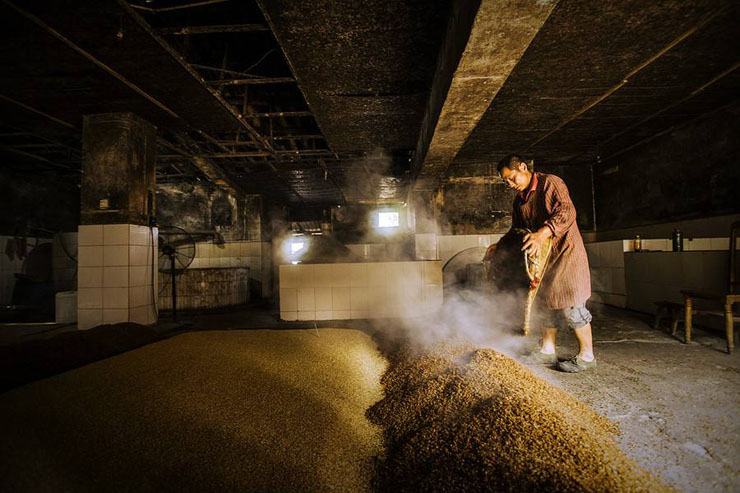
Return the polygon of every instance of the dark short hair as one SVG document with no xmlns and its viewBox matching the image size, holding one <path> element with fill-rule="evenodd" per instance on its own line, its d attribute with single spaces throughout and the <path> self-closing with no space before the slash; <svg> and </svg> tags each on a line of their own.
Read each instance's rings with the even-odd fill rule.
<svg viewBox="0 0 740 493">
<path fill-rule="evenodd" d="M 505 157 L 498 162 L 497 167 L 497 172 L 501 173 L 504 167 L 514 170 L 518 169 L 520 164 L 526 162 L 519 155 L 511 154 Z"/>
</svg>

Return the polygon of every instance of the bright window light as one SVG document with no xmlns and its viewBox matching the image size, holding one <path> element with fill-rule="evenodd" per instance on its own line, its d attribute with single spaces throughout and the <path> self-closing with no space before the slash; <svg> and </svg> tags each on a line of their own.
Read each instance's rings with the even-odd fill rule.
<svg viewBox="0 0 740 493">
<path fill-rule="evenodd" d="M 291 245 L 291 254 L 294 254 L 300 251 L 305 247 L 305 243 L 303 242 L 292 242 Z"/>
<path fill-rule="evenodd" d="M 382 228 L 387 227 L 399 227 L 400 221 L 399 212 L 378 212 L 378 227 Z"/>
</svg>

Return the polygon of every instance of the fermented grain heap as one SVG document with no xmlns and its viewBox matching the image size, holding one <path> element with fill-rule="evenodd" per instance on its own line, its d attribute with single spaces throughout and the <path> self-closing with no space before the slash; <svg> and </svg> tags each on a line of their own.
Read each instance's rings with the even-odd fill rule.
<svg viewBox="0 0 740 493">
<path fill-rule="evenodd" d="M 620 432 L 616 425 L 570 395 L 538 378 L 522 365 L 495 351 L 445 346 L 420 356 L 401 351 L 393 356 L 391 366 L 382 378 L 387 396 L 368 410 L 368 419 L 384 427 L 388 454 L 378 464 L 375 478 L 377 491 L 444 491 L 467 492 L 486 491 L 651 492 L 672 491 L 624 455 L 617 447 L 613 437 Z"/>
</svg>

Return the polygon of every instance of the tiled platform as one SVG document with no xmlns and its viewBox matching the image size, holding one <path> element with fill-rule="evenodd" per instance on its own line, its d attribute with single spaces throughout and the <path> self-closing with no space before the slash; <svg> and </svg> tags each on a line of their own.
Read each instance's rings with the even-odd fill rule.
<svg viewBox="0 0 740 493">
<path fill-rule="evenodd" d="M 383 262 L 281 265 L 279 269 L 280 304 L 281 320 L 335 320 L 417 316 L 435 309 L 443 303 L 441 261 L 411 261 L 407 262 Z"/>
</svg>

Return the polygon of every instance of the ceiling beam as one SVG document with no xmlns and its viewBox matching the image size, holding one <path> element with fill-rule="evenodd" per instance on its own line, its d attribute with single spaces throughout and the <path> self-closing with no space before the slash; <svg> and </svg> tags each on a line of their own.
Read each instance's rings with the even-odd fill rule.
<svg viewBox="0 0 740 493">
<path fill-rule="evenodd" d="M 574 114 L 562 121 L 555 127 L 537 139 L 528 146 L 527 150 L 533 147 L 543 141 L 569 124 L 606 99 L 627 84 L 628 84 L 631 78 L 660 58 L 690 36 L 708 24 L 714 19 L 726 12 L 730 6 L 724 6 L 707 15 L 696 24 L 684 32 L 665 46 L 637 66 L 624 76 L 619 83 L 611 87 L 604 93 L 588 103 Z"/>
<path fill-rule="evenodd" d="M 286 111 L 284 112 L 270 112 L 247 114 L 242 115 L 246 118 L 263 118 L 286 117 L 300 117 L 313 116 L 313 113 L 309 111 Z"/>
<path fill-rule="evenodd" d="M 309 134 L 305 135 L 292 135 L 274 136 L 269 138 L 274 141 L 297 140 L 313 140 L 324 139 L 324 136 L 320 134 Z"/>
<path fill-rule="evenodd" d="M 137 9 L 144 11 L 156 13 L 157 12 L 162 12 L 178 10 L 209 5 L 227 2 L 228 0 L 203 0 L 203 1 L 168 7 L 162 7 L 156 8 L 143 6 L 141 5 L 131 4 L 131 7 Z"/>
<path fill-rule="evenodd" d="M 18 7 L 8 0 L 2 0 L 7 6 L 14 10 L 19 14 L 38 26 L 98 67 L 109 74 L 134 91 L 158 107 L 173 118 L 179 119 L 178 115 L 164 104 L 145 91 L 140 87 L 126 78 L 120 73 L 104 63 L 94 56 L 48 25 L 38 17 L 27 11 Z"/>
<path fill-rule="evenodd" d="M 163 146 L 186 158 L 214 184 L 234 197 L 238 195 L 237 189 L 232 184 L 225 172 L 218 166 L 212 163 L 207 156 L 200 156 L 194 155 L 179 146 L 172 143 L 162 138 L 158 138 L 158 143 Z"/>
<path fill-rule="evenodd" d="M 49 120 L 73 130 L 78 131 L 78 129 L 72 124 L 68 122 L 62 120 L 42 111 L 27 105 L 12 98 L 6 95 L 0 94 L 0 100 L 3 100 L 18 106 L 28 111 L 35 113 L 48 119 Z"/>
<path fill-rule="evenodd" d="M 275 77 L 271 78 L 263 77 L 258 78 L 225 79 L 206 81 L 206 84 L 213 86 L 227 86 L 246 85 L 269 84 L 294 83 L 297 81 L 292 77 Z"/>
<path fill-rule="evenodd" d="M 272 145 L 271 141 L 268 140 L 244 119 L 243 115 L 223 98 L 219 91 L 209 86 L 200 74 L 158 34 L 154 30 L 142 16 L 138 14 L 126 0 L 116 0 L 120 7 L 171 56 L 180 63 L 182 67 L 200 82 L 223 107 L 237 120 L 259 147 L 279 161 L 279 157 Z M 284 185 L 301 203 L 305 203 L 303 198 L 291 184 L 281 176 L 280 170 L 270 161 L 267 165 Z M 186 7 L 204 5 L 214 3 L 220 3 L 219 0 L 194 4 L 190 4 Z M 213 163 L 206 161 L 204 167 L 216 167 Z M 227 178 L 224 172 L 218 179 L 223 180 Z M 227 186 L 234 189 L 235 187 L 227 181 Z M 156 12 L 161 10 L 144 9 Z M 164 8 L 169 11 L 176 8 Z M 196 156 L 201 160 L 204 156 Z M 194 164 L 199 165 L 193 158 Z"/>
<path fill-rule="evenodd" d="M 245 120 L 239 112 L 220 95 L 218 91 L 208 86 L 203 78 L 176 50 L 159 35 L 155 32 L 145 19 L 140 15 L 124 0 L 116 0 L 121 9 L 129 15 L 137 25 L 156 41 L 160 46 L 204 87 L 209 91 L 213 98 L 226 110 L 230 113 L 247 133 L 264 149 L 271 151 L 272 149 L 271 143 L 265 139 L 256 129 Z"/>
<path fill-rule="evenodd" d="M 224 33 L 269 31 L 269 26 L 258 24 L 228 24 L 226 25 L 194 26 L 170 27 L 159 28 L 155 31 L 162 35 L 171 35 L 176 36 L 205 34 Z"/>
<path fill-rule="evenodd" d="M 38 161 L 45 163 L 47 167 L 80 173 L 81 169 L 68 166 L 61 165 L 46 158 L 30 152 L 22 151 L 14 147 L 6 146 L 0 146 L 0 150 L 6 151 L 12 153 L 19 155 Z"/>
<path fill-rule="evenodd" d="M 598 148 L 601 149 L 621 136 L 637 128 L 654 119 L 658 116 L 671 110 L 679 106 L 688 101 L 728 75 L 732 74 L 736 70 L 740 68 L 740 62 L 737 62 L 698 87 L 681 99 L 677 100 L 638 121 L 615 133 L 605 140 L 599 142 Z M 588 153 L 579 153 L 567 160 L 564 164 L 567 164 L 585 156 Z M 613 155 L 620 154 L 637 146 L 631 145 L 626 148 L 622 148 Z M 639 141 L 637 145 L 644 143 L 644 139 Z M 675 124 L 670 129 L 676 128 Z M 599 155 L 599 150 L 594 153 Z M 691 119 L 691 123 L 696 119 Z M 659 135 L 664 133 L 662 130 Z M 651 136 L 650 139 L 655 138 Z"/>
<path fill-rule="evenodd" d="M 415 190 L 435 190 L 449 166 L 544 23 L 557 3 L 558 0 L 537 2 L 526 0 L 513 0 L 503 4 L 496 0 L 481 0 L 477 2 L 457 0 L 453 4 L 453 10 L 442 45 L 436 72 L 417 144 L 412 171 Z"/>
<path fill-rule="evenodd" d="M 319 150 L 308 149 L 306 150 L 279 150 L 272 153 L 264 151 L 234 152 L 206 154 L 206 157 L 218 159 L 227 158 L 264 157 L 270 157 L 275 155 L 275 154 L 283 156 L 318 156 L 327 157 L 333 155 L 333 151 L 327 149 L 323 150 L 319 149 Z"/>
</svg>

